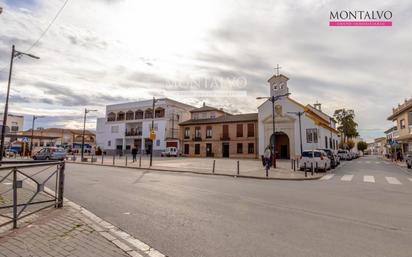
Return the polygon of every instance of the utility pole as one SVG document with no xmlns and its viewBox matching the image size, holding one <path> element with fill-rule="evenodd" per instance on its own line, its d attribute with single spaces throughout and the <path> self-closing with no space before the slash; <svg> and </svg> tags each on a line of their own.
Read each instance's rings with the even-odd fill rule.
<svg viewBox="0 0 412 257">
<path fill-rule="evenodd" d="M 39 116 L 33 115 L 32 124 L 31 136 L 30 145 L 30 156 L 32 156 L 33 145 L 34 133 L 34 127 L 35 121 L 36 119 L 44 117 L 45 116 Z"/>
<path fill-rule="evenodd" d="M 15 45 L 12 45 L 12 49 L 11 53 L 10 64 L 9 74 L 6 98 L 3 116 L 3 122 L 1 131 L 0 148 L 0 161 L 3 159 L 4 151 L 5 136 L 7 123 L 8 109 L 10 91 L 11 79 L 12 74 L 13 62 L 14 58 L 17 57 L 24 55 L 36 59 L 40 59 L 39 57 L 29 54 L 25 53 L 15 50 Z"/>
<path fill-rule="evenodd" d="M 302 112 L 288 112 L 288 113 L 297 115 L 298 117 L 299 126 L 300 138 L 300 150 L 302 156 L 303 150 L 302 134 L 301 123 L 301 116 L 306 112 L 304 111 Z"/>
<path fill-rule="evenodd" d="M 153 140 L 151 133 L 152 135 L 152 131 L 154 131 L 154 127 L 155 111 L 155 97 L 153 97 L 152 110 L 152 122 L 150 134 L 151 140 L 151 144 L 150 161 L 150 168 L 152 165 L 153 152 L 154 144 L 154 138 Z"/>
<path fill-rule="evenodd" d="M 89 110 L 86 108 L 85 107 L 84 116 L 84 123 L 82 135 L 82 139 L 81 152 L 81 162 L 83 162 L 84 152 L 84 148 L 85 134 L 86 118 L 88 112 L 96 111 L 98 110 Z"/>
</svg>

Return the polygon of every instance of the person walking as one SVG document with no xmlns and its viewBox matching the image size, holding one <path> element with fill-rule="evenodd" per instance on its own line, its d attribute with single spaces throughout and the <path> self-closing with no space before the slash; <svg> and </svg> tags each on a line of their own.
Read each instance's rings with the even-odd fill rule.
<svg viewBox="0 0 412 257">
<path fill-rule="evenodd" d="M 271 150 L 269 146 L 267 146 L 264 152 L 264 157 L 265 169 L 267 173 L 271 166 Z"/>
<path fill-rule="evenodd" d="M 133 162 L 137 161 L 136 160 L 137 152 L 138 152 L 136 147 L 135 145 L 132 149 L 132 154 Z"/>
</svg>

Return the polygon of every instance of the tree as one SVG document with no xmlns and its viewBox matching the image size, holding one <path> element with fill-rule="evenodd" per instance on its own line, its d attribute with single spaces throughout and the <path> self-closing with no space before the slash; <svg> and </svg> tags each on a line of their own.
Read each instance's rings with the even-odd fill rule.
<svg viewBox="0 0 412 257">
<path fill-rule="evenodd" d="M 367 143 L 363 141 L 359 141 L 357 144 L 357 149 L 363 153 L 365 149 L 366 150 L 367 148 Z"/>
<path fill-rule="evenodd" d="M 337 120 L 338 124 L 337 130 L 343 135 L 343 141 L 347 143 L 347 139 L 351 138 L 356 137 L 359 135 L 357 129 L 358 124 L 354 121 L 355 115 L 354 110 L 339 109 L 334 111 L 334 118 Z"/>
<path fill-rule="evenodd" d="M 355 145 L 354 141 L 352 139 L 348 139 L 347 144 L 349 150 L 353 148 Z"/>
</svg>

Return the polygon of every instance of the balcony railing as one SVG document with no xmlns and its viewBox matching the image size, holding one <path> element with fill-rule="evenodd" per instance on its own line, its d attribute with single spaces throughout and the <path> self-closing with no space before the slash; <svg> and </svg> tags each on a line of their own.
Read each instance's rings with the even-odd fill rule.
<svg viewBox="0 0 412 257">
<path fill-rule="evenodd" d="M 125 136 L 142 136 L 142 131 L 126 131 L 125 134 Z"/>
<path fill-rule="evenodd" d="M 228 134 L 221 134 L 220 139 L 220 140 L 225 141 L 230 141 L 230 138 Z"/>
<path fill-rule="evenodd" d="M 194 141 L 202 141 L 202 138 L 200 136 L 196 137 L 196 136 L 191 139 Z"/>
</svg>

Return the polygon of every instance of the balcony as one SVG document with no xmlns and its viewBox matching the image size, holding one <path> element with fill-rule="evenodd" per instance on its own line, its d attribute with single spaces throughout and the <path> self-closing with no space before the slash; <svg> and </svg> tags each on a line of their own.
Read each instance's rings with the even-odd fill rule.
<svg viewBox="0 0 412 257">
<path fill-rule="evenodd" d="M 228 134 L 221 134 L 220 139 L 222 141 L 230 141 L 230 138 Z"/>
<path fill-rule="evenodd" d="M 202 138 L 200 136 L 196 137 L 196 136 L 191 139 L 194 141 L 202 141 Z"/>
<path fill-rule="evenodd" d="M 125 136 L 142 136 L 142 131 L 136 131 L 130 130 L 132 131 L 127 131 L 125 132 Z"/>
</svg>

